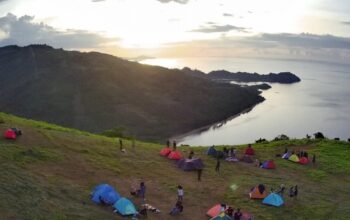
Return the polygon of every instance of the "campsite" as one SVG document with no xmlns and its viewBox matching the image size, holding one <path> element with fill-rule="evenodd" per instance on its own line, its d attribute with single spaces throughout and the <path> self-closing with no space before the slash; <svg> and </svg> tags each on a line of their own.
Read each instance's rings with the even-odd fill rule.
<svg viewBox="0 0 350 220">
<path fill-rule="evenodd" d="M 314 139 L 305 139 L 267 142 L 252 145 L 255 151 L 254 158 L 259 158 L 261 162 L 273 159 L 277 169 L 264 169 L 255 167 L 253 163 L 221 161 L 220 175 L 215 172 L 216 158 L 207 154 L 208 147 L 178 147 L 177 150 L 183 158 L 187 157 L 191 149 L 195 152 L 193 158 L 200 158 L 203 165 L 202 181 L 197 181 L 197 171 L 185 170 L 191 168 L 191 163 L 180 170 L 181 162 L 159 155 L 165 145 L 136 141 L 136 148 L 132 149 L 132 140 L 123 140 L 126 152 L 121 152 L 116 139 L 46 123 L 21 118 L 11 115 L 0 113 L 0 128 L 3 132 L 12 127 L 22 128 L 22 135 L 15 140 L 0 138 L 1 161 L 0 214 L 6 219 L 131 219 L 113 212 L 113 207 L 95 204 L 89 195 L 98 184 L 108 184 L 113 187 L 120 197 L 124 197 L 132 202 L 137 209 L 142 204 L 142 200 L 130 195 L 130 186 L 137 186 L 143 180 L 147 186 L 146 203 L 160 210 L 160 213 L 148 212 L 148 219 L 211 219 L 205 213 L 216 204 L 226 203 L 234 208 L 238 208 L 252 215 L 253 219 L 279 219 L 279 215 L 286 219 L 347 219 L 350 213 L 350 203 L 348 196 L 350 192 L 349 177 L 350 168 L 349 143 L 342 141 Z M 277 189 L 282 183 L 287 186 L 299 185 L 298 199 L 291 198 L 285 193 L 283 206 L 264 205 L 262 199 L 251 199 L 249 193 L 253 187 L 263 183 L 269 195 L 271 188 Z M 306 149 L 310 155 L 317 154 L 317 161 L 315 165 L 311 163 L 304 165 L 274 156 L 283 152 L 286 147 L 290 150 Z M 177 199 L 176 189 L 180 183 L 184 188 L 184 210 L 179 216 L 172 216 L 168 214 Z M 235 146 L 238 158 L 242 156 L 248 144 Z M 229 146 L 214 146 L 219 151 Z"/>
</svg>

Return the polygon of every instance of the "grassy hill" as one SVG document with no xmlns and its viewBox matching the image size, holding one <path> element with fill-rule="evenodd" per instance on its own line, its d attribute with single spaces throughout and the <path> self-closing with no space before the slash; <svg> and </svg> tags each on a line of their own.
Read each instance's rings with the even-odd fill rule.
<svg viewBox="0 0 350 220">
<path fill-rule="evenodd" d="M 160 209 L 163 213 L 157 214 L 149 213 L 149 219 L 208 219 L 205 215 L 206 210 L 215 203 L 224 202 L 251 212 L 256 219 L 347 219 L 350 214 L 350 143 L 330 140 L 297 140 L 272 142 L 253 145 L 257 152 L 257 157 L 261 160 L 274 158 L 277 165 L 277 170 L 264 170 L 245 163 L 236 163 L 222 162 L 220 176 L 214 172 L 215 160 L 203 154 L 204 148 L 193 148 L 196 156 L 200 156 L 205 164 L 201 182 L 197 182 L 197 172 L 184 172 L 175 167 L 173 162 L 160 156 L 158 151 L 164 146 L 137 141 L 135 151 L 130 147 L 131 143 L 125 139 L 126 153 L 120 152 L 116 140 L 90 133 L 41 122 L 19 118 L 8 114 L 0 113 L 0 131 L 13 126 L 20 127 L 24 134 L 15 141 L 0 139 L 0 219 L 122 219 L 112 212 L 111 208 L 94 205 L 89 198 L 90 191 L 97 183 L 110 183 L 124 196 L 128 196 L 130 186 L 142 180 L 146 182 L 147 190 L 147 202 Z M 283 182 L 287 187 L 298 183 L 300 192 L 297 200 L 285 199 L 285 206 L 278 208 L 262 205 L 260 201 L 249 200 L 248 195 L 250 188 L 259 183 L 264 183 L 269 188 L 275 188 Z M 304 166 L 274 157 L 275 154 L 283 152 L 285 147 L 292 149 L 307 149 L 309 153 L 317 155 L 317 164 Z M 184 213 L 179 217 L 171 217 L 167 214 L 177 198 L 176 189 L 177 184 L 183 185 L 185 190 Z M 189 147 L 180 147 L 184 154 L 188 155 Z M 132 199 L 137 205 L 141 202 L 136 199 Z M 244 146 L 238 148 L 243 150 Z"/>
<path fill-rule="evenodd" d="M 221 84 L 190 76 L 179 70 L 174 70 L 131 62 L 111 55 L 94 52 L 86 53 L 75 51 L 66 51 L 43 45 L 31 45 L 26 47 L 10 46 L 0 48 L 0 110 L 6 112 L 33 119 L 40 120 L 98 133 L 108 129 L 123 127 L 132 135 L 144 140 L 163 140 L 171 136 L 184 133 L 203 126 L 223 120 L 244 110 L 264 100 L 256 89 L 250 88 L 243 88 L 237 85 Z"/>
</svg>

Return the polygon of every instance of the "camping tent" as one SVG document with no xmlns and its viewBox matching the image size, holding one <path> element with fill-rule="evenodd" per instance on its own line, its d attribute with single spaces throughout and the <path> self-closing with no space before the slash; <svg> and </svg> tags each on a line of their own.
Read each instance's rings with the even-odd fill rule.
<svg viewBox="0 0 350 220">
<path fill-rule="evenodd" d="M 164 148 L 160 151 L 160 155 L 164 156 L 168 156 L 169 155 L 171 151 L 170 147 L 166 147 Z"/>
<path fill-rule="evenodd" d="M 214 217 L 209 220 L 232 220 L 232 218 L 227 215 L 223 212 L 221 213 L 215 217 Z"/>
<path fill-rule="evenodd" d="M 263 201 L 262 203 L 265 204 L 274 206 L 278 207 L 284 204 L 283 200 L 281 196 L 275 193 L 272 193 L 266 197 Z"/>
<path fill-rule="evenodd" d="M 9 129 L 5 131 L 4 136 L 6 139 L 11 139 L 15 140 L 17 136 L 15 132 L 16 131 L 11 130 L 13 129 Z"/>
<path fill-rule="evenodd" d="M 248 147 L 245 151 L 246 156 L 247 155 L 251 155 L 251 156 L 255 154 L 254 149 L 252 147 Z"/>
<path fill-rule="evenodd" d="M 308 159 L 309 158 L 303 157 L 302 157 L 299 159 L 299 163 L 305 165 L 303 164 L 307 164 L 309 162 Z"/>
<path fill-rule="evenodd" d="M 119 213 L 124 216 L 128 215 L 132 215 L 137 214 L 137 213 L 136 209 L 134 205 L 131 201 L 126 198 L 122 197 L 124 198 L 120 198 L 117 202 L 114 203 L 113 208 L 115 208 L 118 212 Z"/>
<path fill-rule="evenodd" d="M 276 166 L 273 160 L 268 160 L 264 162 L 261 167 L 265 169 L 275 169 L 276 167 Z"/>
<path fill-rule="evenodd" d="M 289 158 L 291 155 L 292 154 L 288 152 L 284 154 L 283 154 L 282 158 L 285 159 L 289 159 Z"/>
<path fill-rule="evenodd" d="M 247 163 L 253 163 L 253 159 L 249 156 L 248 155 L 244 155 L 240 160 Z"/>
<path fill-rule="evenodd" d="M 222 206 L 220 205 L 222 204 L 217 204 L 215 205 L 211 208 L 208 210 L 206 214 L 211 217 L 214 217 L 219 215 L 221 211 Z"/>
<path fill-rule="evenodd" d="M 267 192 L 264 185 L 263 184 L 259 184 L 259 186 L 254 187 L 249 194 L 250 198 L 253 199 L 263 199 L 267 196 Z"/>
<path fill-rule="evenodd" d="M 192 170 L 196 170 L 203 169 L 204 165 L 201 159 L 199 158 L 195 158 L 191 159 L 181 159 L 176 162 L 176 165 L 183 170 L 188 171 Z"/>
<path fill-rule="evenodd" d="M 297 155 L 296 154 L 292 154 L 289 158 L 289 160 L 297 163 L 299 162 L 299 159 Z"/>
<path fill-rule="evenodd" d="M 169 155 L 168 156 L 169 159 L 176 160 L 180 160 L 182 157 L 181 153 L 178 151 L 171 151 Z"/>
<path fill-rule="evenodd" d="M 97 186 L 96 186 L 93 191 L 92 194 L 92 201 L 97 204 L 101 204 L 101 200 L 102 201 L 107 204 L 111 205 L 115 203 L 120 197 L 119 193 L 111 186 L 107 184 L 101 184 Z"/>
<path fill-rule="evenodd" d="M 207 155 L 216 156 L 217 152 L 215 148 L 213 147 L 215 146 L 210 146 L 212 147 L 209 147 L 206 153 Z"/>
</svg>

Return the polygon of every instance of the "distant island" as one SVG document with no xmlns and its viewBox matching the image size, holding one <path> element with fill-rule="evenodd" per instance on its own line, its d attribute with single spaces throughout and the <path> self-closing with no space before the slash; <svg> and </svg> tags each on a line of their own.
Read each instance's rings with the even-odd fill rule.
<svg viewBox="0 0 350 220">
<path fill-rule="evenodd" d="M 0 110 L 6 112 L 33 119 L 45 121 L 61 125 L 98 133 L 108 130 L 117 131 L 144 140 L 161 141 L 172 136 L 185 133 L 194 129 L 224 120 L 258 104 L 264 100 L 257 88 L 215 82 L 206 78 L 200 78 L 189 75 L 182 71 L 132 62 L 111 55 L 95 52 L 66 51 L 62 49 L 55 49 L 47 45 L 33 45 L 22 47 L 14 45 L 0 48 Z"/>
<path fill-rule="evenodd" d="M 211 79 L 211 80 L 225 82 L 229 81 L 244 82 L 248 83 L 249 82 L 264 82 L 275 83 L 290 84 L 295 83 L 301 81 L 299 77 L 294 74 L 290 72 L 270 73 L 266 75 L 255 73 L 239 72 L 235 73 L 224 70 L 220 70 L 212 71 L 207 74 L 199 70 L 193 70 L 187 67 L 186 67 L 181 70 L 187 74 L 195 77 Z"/>
</svg>

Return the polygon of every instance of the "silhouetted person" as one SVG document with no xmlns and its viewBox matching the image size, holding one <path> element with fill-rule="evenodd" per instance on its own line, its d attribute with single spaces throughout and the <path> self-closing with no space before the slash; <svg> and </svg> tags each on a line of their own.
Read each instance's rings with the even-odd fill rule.
<svg viewBox="0 0 350 220">
<path fill-rule="evenodd" d="M 312 161 L 313 164 L 317 163 L 316 162 L 316 156 L 317 155 L 313 154 Z"/>
<path fill-rule="evenodd" d="M 288 149 L 286 147 L 284 153 L 285 155 L 288 151 Z"/>
<path fill-rule="evenodd" d="M 308 152 L 306 151 L 305 150 L 304 155 L 307 159 L 308 157 Z"/>
<path fill-rule="evenodd" d="M 198 169 L 197 174 L 199 175 L 197 177 L 198 181 L 201 181 L 202 169 Z"/>
<path fill-rule="evenodd" d="M 298 188 L 297 184 L 294 188 L 294 197 L 297 198 L 298 194 Z"/>
<path fill-rule="evenodd" d="M 220 159 L 221 158 L 217 157 L 217 161 L 215 169 L 215 171 L 219 173 L 220 171 Z"/>
<path fill-rule="evenodd" d="M 307 134 L 306 133 L 306 138 L 309 139 L 311 138 L 311 136 Z"/>
<path fill-rule="evenodd" d="M 290 187 L 289 192 L 289 196 L 292 197 L 294 196 L 294 191 L 293 187 Z"/>
<path fill-rule="evenodd" d="M 191 150 L 189 154 L 189 157 L 187 158 L 192 159 L 194 154 L 193 150 Z"/>
<path fill-rule="evenodd" d="M 119 139 L 119 141 L 120 151 L 124 152 L 122 139 Z"/>
<path fill-rule="evenodd" d="M 175 140 L 173 142 L 173 151 L 176 151 L 177 145 L 176 147 L 177 144 Z"/>
<path fill-rule="evenodd" d="M 236 220 L 240 220 L 242 216 L 242 212 L 241 214 L 240 209 L 239 207 L 236 212 L 234 214 L 234 218 L 232 219 Z"/>
<path fill-rule="evenodd" d="M 170 141 L 168 139 L 166 143 L 168 148 L 169 146 L 170 148 Z"/>
</svg>

